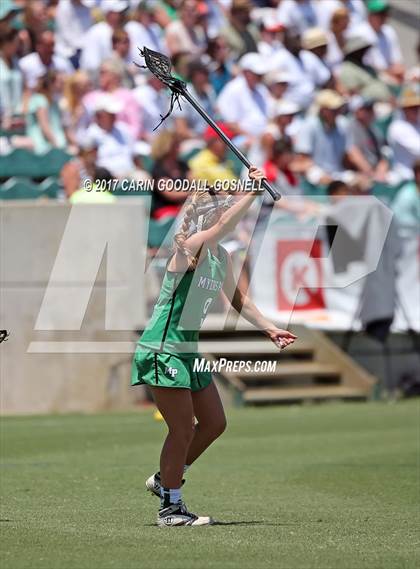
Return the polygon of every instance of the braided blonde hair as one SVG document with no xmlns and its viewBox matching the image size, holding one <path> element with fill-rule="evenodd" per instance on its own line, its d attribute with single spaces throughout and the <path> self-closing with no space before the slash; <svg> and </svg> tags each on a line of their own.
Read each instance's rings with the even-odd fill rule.
<svg viewBox="0 0 420 569">
<path fill-rule="evenodd" d="M 214 200 L 208 191 L 198 191 L 193 194 L 192 198 L 189 198 L 189 203 L 186 208 L 180 230 L 174 237 L 175 246 L 176 250 L 180 251 L 186 258 L 188 263 L 188 270 L 194 270 L 197 265 L 199 254 L 199 252 L 195 255 L 186 247 L 185 242 L 190 235 L 189 233 L 191 222 L 197 223 L 198 220 L 196 210 L 197 205 L 206 205 Z M 215 210 L 214 214 L 209 217 L 202 229 L 208 229 L 214 225 L 218 218 L 217 210 Z"/>
</svg>

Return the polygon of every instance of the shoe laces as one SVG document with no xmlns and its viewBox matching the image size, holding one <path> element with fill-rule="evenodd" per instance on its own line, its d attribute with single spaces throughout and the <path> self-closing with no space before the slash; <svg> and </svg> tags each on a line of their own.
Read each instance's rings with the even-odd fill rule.
<svg viewBox="0 0 420 569">
<path fill-rule="evenodd" d="M 195 519 L 198 519 L 198 516 L 188 511 L 188 509 L 185 503 L 181 500 L 178 504 L 179 504 L 179 508 L 181 513 L 184 515 L 188 516 Z"/>
</svg>

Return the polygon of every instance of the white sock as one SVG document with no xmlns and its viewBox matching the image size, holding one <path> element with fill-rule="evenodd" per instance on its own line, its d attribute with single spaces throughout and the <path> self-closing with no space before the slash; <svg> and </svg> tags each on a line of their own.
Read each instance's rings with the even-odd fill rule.
<svg viewBox="0 0 420 569">
<path fill-rule="evenodd" d="M 175 504 L 181 501 L 181 488 L 175 489 L 165 488 L 161 487 L 161 499 L 162 507 L 166 507 L 170 505 L 171 504 Z"/>
</svg>

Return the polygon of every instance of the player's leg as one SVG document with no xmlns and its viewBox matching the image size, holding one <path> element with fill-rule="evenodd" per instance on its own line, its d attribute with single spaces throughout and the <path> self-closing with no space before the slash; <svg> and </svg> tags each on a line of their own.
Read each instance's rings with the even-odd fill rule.
<svg viewBox="0 0 420 569">
<path fill-rule="evenodd" d="M 194 431 L 194 435 L 188 450 L 186 461 L 186 465 L 191 465 L 224 431 L 226 427 L 226 419 L 222 403 L 217 389 L 213 381 L 208 386 L 198 391 L 193 391 L 191 394 L 194 414 L 197 420 Z"/>
<path fill-rule="evenodd" d="M 160 474 L 162 486 L 169 488 L 181 488 L 182 478 L 186 456 L 194 434 L 192 422 L 193 412 L 191 393 L 189 389 L 160 387 L 153 387 L 152 389 L 154 400 L 168 427 L 168 433 L 163 446 L 160 459 Z"/>
<path fill-rule="evenodd" d="M 186 525 L 195 526 L 212 524 L 212 518 L 205 516 L 198 516 L 189 512 L 182 500 L 181 495 L 182 476 L 187 453 L 194 434 L 193 423 L 193 407 L 190 389 L 174 388 L 165 388 L 153 387 L 153 394 L 156 404 L 168 427 L 168 433 L 162 449 L 160 463 L 161 489 L 161 507 L 158 514 L 157 522 L 159 526 L 177 526 Z"/>
</svg>

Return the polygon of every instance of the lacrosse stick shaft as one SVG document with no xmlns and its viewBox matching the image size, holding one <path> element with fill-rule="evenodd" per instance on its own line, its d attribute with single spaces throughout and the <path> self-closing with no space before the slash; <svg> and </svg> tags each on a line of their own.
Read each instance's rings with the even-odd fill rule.
<svg viewBox="0 0 420 569">
<path fill-rule="evenodd" d="M 239 150 L 233 142 L 229 139 L 195 99 L 186 89 L 183 89 L 181 94 L 194 108 L 211 127 L 215 130 L 218 135 L 245 166 L 249 168 L 251 164 L 244 154 Z M 261 184 L 269 193 L 275 202 L 281 198 L 280 193 L 275 189 L 264 179 Z"/>
</svg>

